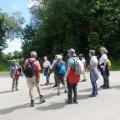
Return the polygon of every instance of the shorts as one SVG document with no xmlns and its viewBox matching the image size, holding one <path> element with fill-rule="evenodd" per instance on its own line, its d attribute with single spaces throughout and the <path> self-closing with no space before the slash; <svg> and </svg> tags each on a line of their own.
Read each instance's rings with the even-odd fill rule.
<svg viewBox="0 0 120 120">
<path fill-rule="evenodd" d="M 34 87 L 39 87 L 39 83 L 37 81 L 35 76 L 31 78 L 27 78 L 27 84 L 29 89 L 32 89 Z"/>
<path fill-rule="evenodd" d="M 59 85 L 61 83 L 64 85 L 65 84 L 64 80 L 65 82 L 64 77 L 65 79 L 65 75 L 56 75 L 57 84 Z"/>
</svg>

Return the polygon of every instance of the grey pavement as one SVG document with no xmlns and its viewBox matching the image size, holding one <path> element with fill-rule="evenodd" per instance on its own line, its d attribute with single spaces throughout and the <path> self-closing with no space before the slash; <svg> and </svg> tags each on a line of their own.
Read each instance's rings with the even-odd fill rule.
<svg viewBox="0 0 120 120">
<path fill-rule="evenodd" d="M 45 96 L 47 102 L 43 104 L 39 104 L 39 101 L 37 93 L 35 88 L 34 90 L 35 96 L 34 94 L 35 102 L 35 107 L 32 108 L 28 106 L 30 101 L 29 99 L 27 86 L 26 81 L 24 77 L 20 78 L 19 83 L 19 91 L 11 92 L 11 80 L 8 76 L 4 76 L 0 75 L 0 120 L 120 120 L 120 71 L 116 71 L 118 72 L 111 72 L 110 81 L 111 89 L 104 90 L 100 89 L 99 91 L 99 95 L 95 98 L 90 98 L 88 97 L 91 92 L 91 84 L 89 78 L 89 73 L 87 73 L 88 78 L 87 82 L 80 82 L 78 86 L 78 100 L 79 104 L 66 105 L 65 102 L 66 97 L 67 99 L 67 94 L 63 93 L 64 91 L 62 85 L 61 88 L 61 95 L 57 97 L 57 89 L 53 88 L 52 89 L 52 84 L 49 86 L 44 86 L 45 80 L 45 79 L 42 73 L 41 75 L 41 79 L 40 79 L 42 86 L 42 91 Z M 98 86 L 100 86 L 103 81 L 101 76 L 98 82 Z M 53 83 L 53 73 L 51 77 L 51 82 Z"/>
</svg>

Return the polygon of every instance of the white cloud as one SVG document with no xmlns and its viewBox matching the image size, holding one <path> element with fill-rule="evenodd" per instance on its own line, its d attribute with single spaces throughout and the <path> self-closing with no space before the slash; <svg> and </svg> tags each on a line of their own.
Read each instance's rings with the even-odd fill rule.
<svg viewBox="0 0 120 120">
<path fill-rule="evenodd" d="M 21 39 L 14 39 L 13 41 L 7 40 L 8 48 L 7 48 L 4 50 L 2 51 L 6 54 L 10 52 L 13 52 L 17 50 L 18 51 L 22 51 L 21 46 Z"/>
<path fill-rule="evenodd" d="M 34 6 L 39 6 L 41 4 L 42 0 L 27 0 L 28 6 L 30 8 Z"/>
</svg>

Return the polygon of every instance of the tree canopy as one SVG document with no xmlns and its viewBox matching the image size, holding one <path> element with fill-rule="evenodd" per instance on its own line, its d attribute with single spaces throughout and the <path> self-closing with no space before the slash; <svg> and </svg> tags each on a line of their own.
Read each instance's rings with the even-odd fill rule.
<svg viewBox="0 0 120 120">
<path fill-rule="evenodd" d="M 21 17 L 20 12 L 16 12 L 12 14 L 14 15 L 11 15 L 11 16 L 1 10 L 0 11 L 0 57 L 1 59 L 2 50 L 7 47 L 6 41 L 9 39 L 11 40 L 13 39 L 21 36 L 22 27 L 20 26 L 23 24 L 24 20 L 24 19 L 25 18 Z"/>
<path fill-rule="evenodd" d="M 118 0 L 43 0 L 42 5 L 36 6 L 31 7 L 32 20 L 31 24 L 26 26 L 23 33 L 23 46 L 22 44 L 23 52 L 24 56 L 28 55 L 29 51 L 32 50 L 36 50 L 39 54 L 40 56 L 47 55 L 51 56 L 52 54 L 59 53 L 66 53 L 66 50 L 70 48 L 75 48 L 77 52 L 82 53 L 86 55 L 87 54 L 89 49 L 94 49 L 98 51 L 99 46 L 104 46 L 108 48 L 110 55 L 114 58 L 120 58 L 120 5 L 120 1 Z"/>
</svg>

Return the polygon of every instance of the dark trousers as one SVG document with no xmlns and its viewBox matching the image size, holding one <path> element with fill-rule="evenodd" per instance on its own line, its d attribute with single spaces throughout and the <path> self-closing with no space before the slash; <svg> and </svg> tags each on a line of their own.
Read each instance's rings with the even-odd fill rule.
<svg viewBox="0 0 120 120">
<path fill-rule="evenodd" d="M 67 83 L 68 93 L 68 100 L 69 102 L 76 101 L 77 101 L 77 83 L 75 84 L 71 84 Z M 72 98 L 72 91 L 74 95 L 73 100 Z"/>
<path fill-rule="evenodd" d="M 14 90 L 14 87 L 17 91 L 18 87 L 18 78 L 13 78 L 12 83 L 12 90 Z"/>
<path fill-rule="evenodd" d="M 101 73 L 103 77 L 104 82 L 103 85 L 105 87 L 109 87 L 109 72 L 106 68 L 105 70 L 101 70 Z"/>
<path fill-rule="evenodd" d="M 57 87 L 57 76 L 54 72 L 54 76 L 55 84 Z"/>
</svg>

